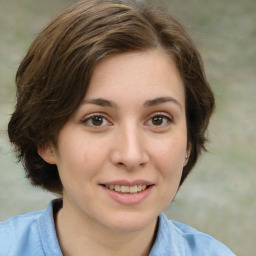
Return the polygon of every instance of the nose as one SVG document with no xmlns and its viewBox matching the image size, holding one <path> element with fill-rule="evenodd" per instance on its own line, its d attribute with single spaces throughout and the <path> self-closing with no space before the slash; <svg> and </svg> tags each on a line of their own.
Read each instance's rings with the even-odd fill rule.
<svg viewBox="0 0 256 256">
<path fill-rule="evenodd" d="M 133 170 L 143 166 L 147 163 L 149 159 L 145 146 L 145 142 L 142 133 L 139 128 L 131 124 L 124 127 L 120 127 L 116 133 L 116 135 L 114 139 L 113 146 L 111 154 L 111 162 L 115 165 L 119 167 L 124 168 L 128 170 Z"/>
</svg>

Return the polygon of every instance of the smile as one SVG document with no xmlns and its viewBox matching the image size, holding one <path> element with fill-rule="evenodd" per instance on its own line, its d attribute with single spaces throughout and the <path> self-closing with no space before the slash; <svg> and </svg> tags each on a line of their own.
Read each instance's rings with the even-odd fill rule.
<svg viewBox="0 0 256 256">
<path fill-rule="evenodd" d="M 155 186 L 155 184 L 151 182 L 144 180 L 137 180 L 131 181 L 123 180 L 119 180 L 117 181 L 113 181 L 106 183 L 102 183 L 100 184 L 103 189 L 108 196 L 120 204 L 125 205 L 134 205 L 142 203 L 152 192 Z"/>
<path fill-rule="evenodd" d="M 140 192 L 145 190 L 148 186 L 146 185 L 135 185 L 131 186 L 121 185 L 105 185 L 106 188 L 117 192 L 126 193 L 132 193 L 132 194 Z"/>
</svg>

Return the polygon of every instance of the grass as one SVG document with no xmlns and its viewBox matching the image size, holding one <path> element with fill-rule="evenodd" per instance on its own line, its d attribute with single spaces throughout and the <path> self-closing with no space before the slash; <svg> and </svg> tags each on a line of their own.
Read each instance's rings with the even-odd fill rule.
<svg viewBox="0 0 256 256">
<path fill-rule="evenodd" d="M 209 153 L 201 159 L 180 190 L 174 202 L 166 211 L 169 217 L 186 223 L 214 236 L 230 246 L 237 255 L 250 256 L 256 256 L 256 226 L 255 222 L 256 210 L 256 134 L 255 100 L 256 90 L 256 79 L 255 75 L 256 59 L 256 29 L 255 22 L 256 0 L 214 0 L 174 0 L 169 1 L 174 14 L 182 20 L 199 46 L 206 66 L 206 72 L 216 96 L 217 108 L 209 129 L 210 138 Z M 14 79 L 16 70 L 29 45 L 38 32 L 44 27 L 55 14 L 72 1 L 50 0 L 41 1 L 25 0 L 15 0 L 11 1 L 3 0 L 1 4 L 0 15 L 0 31 L 1 35 L 0 48 L 0 175 L 0 219 L 16 214 L 38 209 L 44 207 L 51 196 L 29 186 L 25 179 L 20 167 L 16 165 L 6 138 L 6 125 L 15 101 Z"/>
</svg>

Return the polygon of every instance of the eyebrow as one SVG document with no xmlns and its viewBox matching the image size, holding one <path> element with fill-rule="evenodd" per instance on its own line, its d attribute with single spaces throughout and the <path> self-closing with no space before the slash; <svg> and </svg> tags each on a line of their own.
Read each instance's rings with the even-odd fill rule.
<svg viewBox="0 0 256 256">
<path fill-rule="evenodd" d="M 149 100 L 148 100 L 142 105 L 145 107 L 151 107 L 159 105 L 167 102 L 171 102 L 175 104 L 182 110 L 182 106 L 179 101 L 172 97 L 157 97 L 157 98 Z M 103 107 L 108 107 L 118 109 L 118 105 L 115 102 L 101 98 L 98 98 L 94 99 L 85 99 L 83 100 L 83 104 L 92 104 L 97 105 Z"/>
<path fill-rule="evenodd" d="M 146 107 L 150 107 L 162 104 L 162 103 L 171 102 L 177 105 L 182 111 L 182 106 L 180 102 L 174 98 L 172 97 L 159 97 L 151 100 L 147 100 L 143 105 Z"/>
<path fill-rule="evenodd" d="M 95 99 L 85 99 L 83 100 L 83 104 L 91 104 L 98 105 L 102 107 L 118 108 L 116 103 L 112 101 L 101 98 L 97 98 Z"/>
</svg>

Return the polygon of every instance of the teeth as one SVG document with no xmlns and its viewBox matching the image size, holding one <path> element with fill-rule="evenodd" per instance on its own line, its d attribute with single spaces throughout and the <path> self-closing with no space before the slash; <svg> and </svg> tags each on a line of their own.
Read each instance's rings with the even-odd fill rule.
<svg viewBox="0 0 256 256">
<path fill-rule="evenodd" d="M 120 185 L 116 185 L 115 187 L 114 185 L 114 190 L 118 192 L 122 191 L 121 190 L 121 189 Z"/>
<path fill-rule="evenodd" d="M 129 191 L 131 193 L 137 193 L 138 191 L 138 189 L 136 185 L 134 186 L 130 186 Z"/>
<path fill-rule="evenodd" d="M 148 187 L 145 185 L 138 185 L 130 186 L 120 185 L 122 186 L 118 185 L 106 185 L 106 188 L 113 190 L 117 192 L 126 193 L 136 193 L 144 190 Z"/>
<path fill-rule="evenodd" d="M 121 188 L 121 192 L 124 193 L 129 193 L 130 191 L 129 192 L 129 187 L 127 186 L 123 186 L 122 184 Z"/>
</svg>

